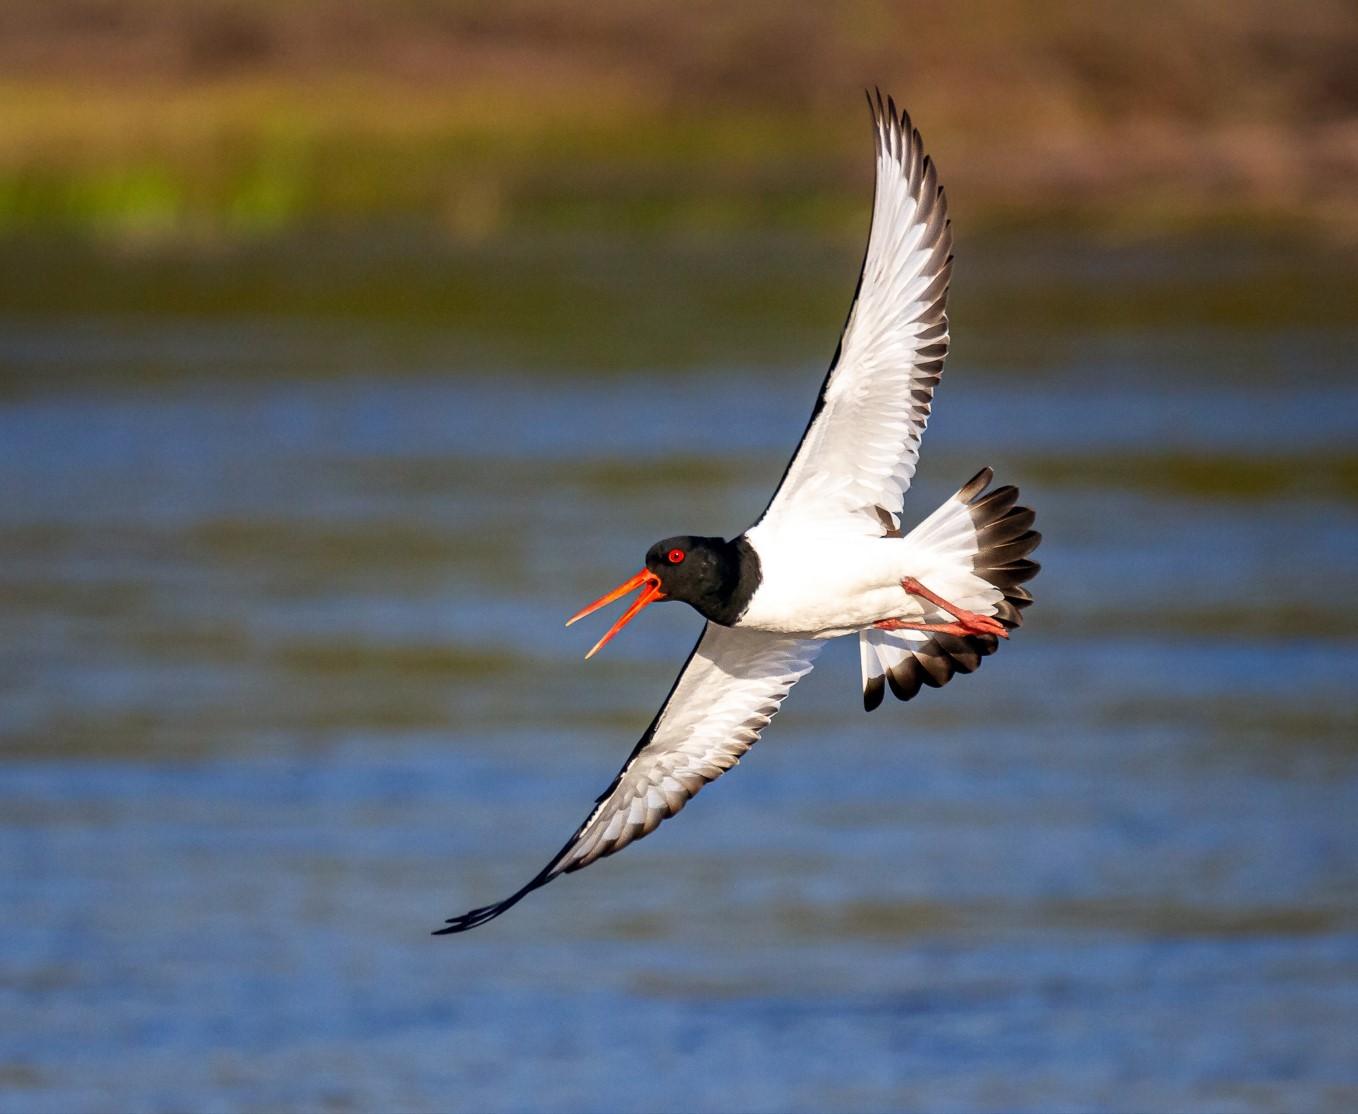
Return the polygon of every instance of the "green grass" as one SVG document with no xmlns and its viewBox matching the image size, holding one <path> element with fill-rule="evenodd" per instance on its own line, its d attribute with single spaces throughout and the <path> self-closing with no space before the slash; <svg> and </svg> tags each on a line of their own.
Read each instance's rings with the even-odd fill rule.
<svg viewBox="0 0 1358 1114">
<path fill-rule="evenodd" d="M 1351 4 L 1173 0 L 1153 6 L 1071 5 L 1063 0 L 990 0 L 980 7 L 915 0 L 847 0 L 839 5 L 709 5 L 697 11 L 652 0 L 582 6 L 563 0 L 515 0 L 493 5 L 464 0 L 7 0 L 0 13 L 0 236 L 56 232 L 122 243 L 198 244 L 273 236 L 311 228 L 410 222 L 426 236 L 475 243 L 534 230 L 638 228 L 721 235 L 734 228 L 836 233 L 858 213 L 871 169 L 861 88 L 879 84 L 915 115 L 968 228 L 1082 224 L 1120 237 L 1296 222 L 1353 240 L 1358 229 L 1355 57 L 1358 21 Z"/>
<path fill-rule="evenodd" d="M 128 243 L 254 238 L 302 228 L 407 222 L 454 242 L 476 242 L 514 230 L 617 228 L 835 227 L 871 174 L 864 129 L 853 130 L 861 149 L 856 173 L 846 173 L 838 139 L 791 116 L 747 111 L 700 117 L 642 116 L 634 103 L 591 103 L 567 97 L 550 106 L 486 104 L 478 98 L 436 98 L 362 83 L 310 86 L 285 83 L 190 87 L 153 95 L 127 90 L 101 90 L 93 98 L 65 88 L 0 87 L 0 235 L 39 232 L 89 235 Z"/>
</svg>

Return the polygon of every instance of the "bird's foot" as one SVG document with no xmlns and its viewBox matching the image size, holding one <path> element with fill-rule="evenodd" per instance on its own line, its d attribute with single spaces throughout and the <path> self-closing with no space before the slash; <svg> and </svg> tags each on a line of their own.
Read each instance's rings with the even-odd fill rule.
<svg viewBox="0 0 1358 1114">
<path fill-rule="evenodd" d="M 911 630 L 965 636 L 991 634 L 1008 639 L 1008 630 L 997 622 L 984 616 L 977 616 L 970 622 L 938 623 L 923 623 L 891 618 L 875 621 L 872 625 L 877 629 L 888 631 Z"/>
<path fill-rule="evenodd" d="M 878 630 L 914 630 L 963 636 L 988 634 L 1007 639 L 1009 635 L 1007 628 L 997 620 L 962 608 L 938 596 L 912 577 L 902 578 L 901 585 L 906 592 L 920 597 L 954 616 L 956 621 L 949 623 L 920 623 L 897 619 L 884 619 L 873 623 Z"/>
</svg>

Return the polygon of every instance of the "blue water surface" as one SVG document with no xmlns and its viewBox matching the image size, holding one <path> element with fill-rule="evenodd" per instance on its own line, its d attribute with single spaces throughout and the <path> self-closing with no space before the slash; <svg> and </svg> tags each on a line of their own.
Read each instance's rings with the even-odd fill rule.
<svg viewBox="0 0 1358 1114">
<path fill-rule="evenodd" d="M 997 337 L 950 362 L 906 517 L 921 517 L 984 463 L 1021 488 L 1045 535 L 1028 623 L 977 675 L 864 715 L 853 646 L 832 646 L 739 769 L 642 845 L 548 887 L 493 924 L 455 939 L 427 935 L 446 917 L 505 895 L 535 873 L 574 828 L 648 722 L 700 625 L 685 607 L 654 608 L 590 664 L 580 660 L 602 626 L 565 630 L 563 617 L 633 571 L 651 540 L 674 532 L 736 533 L 760 511 L 801 428 L 822 371 L 815 363 L 613 372 L 371 363 L 358 347 L 343 375 L 296 373 L 309 333 L 251 321 L 171 326 L 14 321 L 0 352 L 26 375 L 0 402 L 0 1110 L 1338 1110 L 1358 1106 L 1358 624 L 1349 605 L 1358 529 L 1358 381 L 1343 369 L 1358 333 L 1260 329 L 1246 344 L 1216 328 L 1071 330 L 1043 366 L 1006 358 Z M 105 372 L 108 363 L 170 369 L 151 380 Z M 255 375 L 227 374 L 244 349 L 255 353 Z"/>
</svg>

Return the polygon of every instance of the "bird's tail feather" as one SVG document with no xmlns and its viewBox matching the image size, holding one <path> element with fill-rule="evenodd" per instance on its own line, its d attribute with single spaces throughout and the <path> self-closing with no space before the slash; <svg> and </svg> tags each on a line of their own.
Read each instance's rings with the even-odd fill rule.
<svg viewBox="0 0 1358 1114">
<path fill-rule="evenodd" d="M 948 570 L 949 599 L 961 607 L 994 618 L 1011 630 L 1022 624 L 1021 612 L 1033 599 L 1023 584 L 1037 574 L 1040 566 L 1027 557 L 1042 538 L 1032 527 L 1036 515 L 1029 509 L 1015 506 L 1019 490 L 1009 485 L 986 491 L 993 477 L 992 469 L 984 468 L 905 537 L 912 549 L 928 556 L 931 564 Z M 888 631 L 869 629 L 859 635 L 865 709 L 871 711 L 881 703 L 888 686 L 898 699 L 909 700 L 924 686 L 939 688 L 956 674 L 973 672 L 982 658 L 994 652 L 1000 640 L 994 635 L 952 635 L 908 630 Z"/>
</svg>

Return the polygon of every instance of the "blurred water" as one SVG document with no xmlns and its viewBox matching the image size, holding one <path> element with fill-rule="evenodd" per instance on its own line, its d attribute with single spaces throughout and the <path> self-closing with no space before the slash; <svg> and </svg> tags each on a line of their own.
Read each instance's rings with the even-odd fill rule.
<svg viewBox="0 0 1358 1114">
<path fill-rule="evenodd" d="M 0 895 L 0 1108 L 14 1111 L 232 1109 L 1340 1109 L 1358 1106 L 1358 624 L 1348 603 L 1358 525 L 1358 384 L 1348 366 L 1358 329 L 1067 328 L 1035 359 L 1035 336 L 979 335 L 950 362 L 909 509 L 919 517 L 986 462 L 1038 509 L 1044 568 L 1024 630 L 976 675 L 864 716 L 852 646 L 832 646 L 744 764 L 650 840 L 535 895 L 505 918 L 465 937 L 430 939 L 444 917 L 504 895 L 537 870 L 578 822 L 655 711 L 700 624 L 687 608 L 656 608 L 587 666 L 580 657 L 599 632 L 562 628 L 564 616 L 632 571 L 649 542 L 670 532 L 738 532 L 762 507 L 814 397 L 820 365 L 639 367 L 618 374 L 449 369 L 427 347 L 403 361 L 345 334 L 248 319 L 211 323 L 11 320 L 0 357 L 26 374 L 0 401 Z M 338 350 L 343 374 L 314 374 Z M 102 374 L 118 363 L 156 375 Z"/>
</svg>

